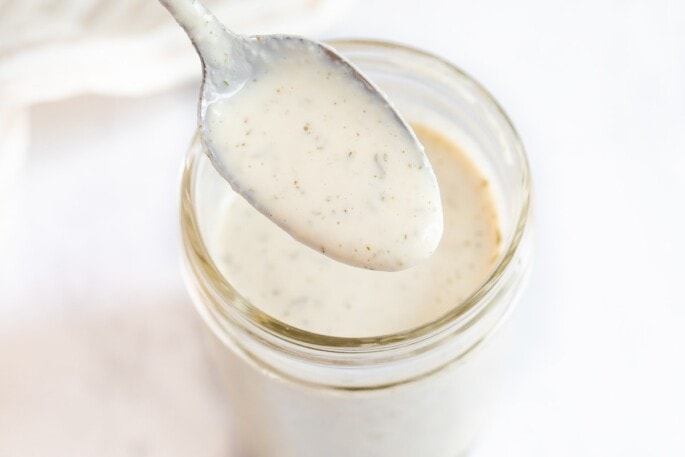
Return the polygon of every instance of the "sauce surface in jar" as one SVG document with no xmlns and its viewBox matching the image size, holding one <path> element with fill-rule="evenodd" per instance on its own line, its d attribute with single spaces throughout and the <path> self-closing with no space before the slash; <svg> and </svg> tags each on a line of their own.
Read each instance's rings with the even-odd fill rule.
<svg viewBox="0 0 685 457">
<path fill-rule="evenodd" d="M 343 337 L 368 337 L 409 330 L 438 318 L 457 306 L 481 285 L 492 271 L 497 261 L 500 249 L 500 228 L 491 190 L 487 181 L 468 156 L 448 140 L 431 129 L 416 124 L 414 129 L 425 148 L 438 180 L 444 213 L 444 235 L 433 256 L 418 265 L 400 272 L 370 271 L 335 262 L 295 241 L 241 198 L 232 199 L 210 242 L 210 250 L 220 271 L 239 292 L 256 307 L 275 318 L 295 327 L 315 333 Z"/>
</svg>

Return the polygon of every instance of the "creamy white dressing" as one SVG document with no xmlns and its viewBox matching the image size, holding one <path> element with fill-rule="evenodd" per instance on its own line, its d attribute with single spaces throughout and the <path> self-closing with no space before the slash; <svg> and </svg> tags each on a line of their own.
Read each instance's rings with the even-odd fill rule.
<svg viewBox="0 0 685 457">
<path fill-rule="evenodd" d="M 203 131 L 207 147 L 217 158 L 237 190 L 255 207 L 299 241 L 334 259 L 370 269 L 399 270 L 414 265 L 430 256 L 436 248 L 442 234 L 442 208 L 436 180 L 428 160 L 412 134 L 385 103 L 370 92 L 366 83 L 356 78 L 346 63 L 332 61 L 318 45 L 305 54 L 298 48 L 288 53 L 280 42 L 277 50 L 267 57 L 268 63 L 254 66 L 260 70 L 236 92 L 207 106 Z"/>
<path fill-rule="evenodd" d="M 195 257 L 194 242 L 186 246 L 191 261 L 191 288 L 201 313 L 218 337 L 214 360 L 225 379 L 241 448 L 236 454 L 263 457 L 431 456 L 450 457 L 463 454 L 485 418 L 501 347 L 494 344 L 493 325 L 500 322 L 518 286 L 515 269 L 505 283 L 494 281 L 493 293 L 478 297 L 477 313 L 466 313 L 450 321 L 449 328 L 426 339 L 415 339 L 417 327 L 464 308 L 464 300 L 486 282 L 501 258 L 499 222 L 489 182 L 468 157 L 440 134 L 426 128 L 416 128 L 438 175 L 446 230 L 435 253 L 424 262 L 400 272 L 369 271 L 333 261 L 302 245 L 273 223 L 278 217 L 259 207 L 271 220 L 224 186 L 202 156 L 195 177 L 193 197 L 202 240 L 211 258 Z M 330 229 L 326 226 L 347 202 L 318 200 L 330 194 L 326 189 L 311 193 L 308 179 L 315 179 L 320 171 L 348 166 L 367 179 L 372 154 L 360 162 L 345 161 L 341 154 L 356 141 L 372 144 L 388 131 L 376 128 L 370 112 L 368 118 L 351 115 L 356 103 L 339 103 L 346 89 L 327 77 L 304 75 L 307 60 L 295 65 L 268 58 L 282 67 L 276 74 L 268 71 L 255 75 L 252 93 L 241 93 L 243 86 L 234 88 L 236 97 L 208 109 L 206 128 L 238 125 L 238 130 L 220 130 L 231 160 L 248 169 L 263 156 L 268 156 L 258 179 L 279 184 L 283 195 L 293 195 L 280 210 L 287 217 L 297 202 L 318 209 L 310 227 Z M 378 82 L 390 68 L 394 84 L 388 86 L 416 120 L 433 124 L 446 136 L 468 141 L 475 125 L 479 135 L 468 149 L 474 158 L 489 159 L 489 150 L 480 146 L 481 132 L 486 140 L 501 133 L 481 99 L 452 75 L 412 73 L 417 67 L 410 52 L 407 68 L 384 56 L 369 61 L 382 64 Z M 297 344 L 298 336 L 292 327 L 328 336 L 355 338 L 402 332 L 409 334 L 385 339 L 394 343 L 335 349 L 324 347 L 326 339 L 312 336 L 313 346 Z M 272 320 L 245 310 L 233 290 L 196 266 L 209 260 L 238 294 L 264 313 L 284 323 L 287 331 L 268 324 Z M 442 94 L 474 105 L 473 117 L 445 111 L 434 95 Z M 370 199 L 384 181 L 358 179 L 358 198 Z M 350 220 L 352 232 L 359 224 L 361 236 L 375 236 L 378 227 L 362 216 Z M 361 141 L 349 136 L 344 117 L 352 117 L 355 127 L 368 128 L 369 136 Z M 326 124 L 329 106 L 351 108 Z M 235 152 L 252 144 L 246 162 Z M 392 155 L 388 170 L 398 174 L 396 155 Z M 293 153 L 297 168 L 287 169 L 289 154 Z M 301 223 L 313 215 L 298 208 Z M 405 212 L 394 228 L 408 226 Z M 406 173 L 421 173 L 415 162 Z M 391 188 L 396 200 L 403 189 Z M 234 321 L 235 310 L 246 318 Z M 285 135 L 270 143 L 269 135 Z M 300 234 L 310 226 L 295 226 Z M 520 256 L 511 262 L 521 268 Z"/>
<path fill-rule="evenodd" d="M 399 272 L 369 271 L 334 262 L 313 252 L 291 238 L 241 199 L 233 199 L 209 241 L 209 249 L 218 268 L 233 286 L 254 305 L 268 314 L 290 325 L 316 333 L 345 337 L 366 337 L 404 331 L 429 322 L 445 314 L 459 304 L 481 285 L 495 266 L 499 253 L 500 234 L 498 220 L 489 185 L 467 156 L 443 137 L 426 128 L 415 128 L 435 168 L 440 186 L 445 214 L 445 232 L 437 250 L 428 260 L 415 267 Z"/>
<path fill-rule="evenodd" d="M 222 175 L 247 201 L 297 240 L 334 259 L 362 268 L 393 271 L 405 269 L 426 259 L 435 251 L 442 234 L 442 206 L 435 176 L 420 144 L 411 130 L 382 95 L 349 63 L 328 47 L 302 38 L 285 36 L 241 37 L 228 32 L 200 2 L 186 0 L 162 0 L 190 36 L 205 65 L 205 76 L 200 112 L 202 138 L 212 162 Z"/>
</svg>

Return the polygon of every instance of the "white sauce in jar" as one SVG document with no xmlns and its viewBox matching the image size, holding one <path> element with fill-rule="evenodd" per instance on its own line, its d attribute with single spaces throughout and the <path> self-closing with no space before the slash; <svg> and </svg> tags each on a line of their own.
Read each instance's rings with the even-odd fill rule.
<svg viewBox="0 0 685 457">
<path fill-rule="evenodd" d="M 434 173 L 413 133 L 384 100 L 372 94 L 369 83 L 356 77 L 347 63 L 331 59 L 326 49 L 312 43 L 310 52 L 302 52 L 302 42 L 296 46 L 274 40 L 273 50 L 266 39 L 263 52 L 253 58 L 254 77 L 222 98 L 210 102 L 206 109 L 203 137 L 210 153 L 220 165 L 223 176 L 230 175 L 233 188 L 266 216 L 299 241 L 330 257 L 345 263 L 370 269 L 391 271 L 405 269 L 426 259 L 435 251 L 443 231 L 442 205 Z M 265 225 L 258 228 L 277 238 L 275 228 Z M 240 223 L 252 227 L 251 219 Z"/>
<path fill-rule="evenodd" d="M 500 236 L 499 225 L 494 203 L 488 183 L 467 156 L 445 138 L 427 128 L 414 127 L 436 171 L 442 197 L 445 231 L 438 249 L 428 260 L 415 267 L 399 272 L 368 271 L 331 261 L 295 241 L 242 199 L 234 197 L 208 246 L 220 271 L 234 287 L 256 307 L 287 324 L 313 332 L 332 336 L 349 337 L 375 336 L 407 330 L 429 322 L 447 313 L 479 287 L 495 266 L 499 253 Z"/>
</svg>

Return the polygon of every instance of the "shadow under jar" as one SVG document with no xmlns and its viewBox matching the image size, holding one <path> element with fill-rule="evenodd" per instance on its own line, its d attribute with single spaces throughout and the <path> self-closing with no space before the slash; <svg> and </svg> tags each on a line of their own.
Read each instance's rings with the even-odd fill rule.
<svg viewBox="0 0 685 457">
<path fill-rule="evenodd" d="M 530 255 L 530 182 L 525 152 L 513 127 L 497 103 L 478 83 L 442 59 L 401 45 L 365 41 L 338 41 L 331 44 L 361 69 L 384 92 L 409 123 L 440 135 L 442 143 L 458 145 L 481 175 L 491 195 L 496 218 L 498 247 L 488 270 L 470 292 L 447 303 L 442 311 L 409 325 L 376 334 L 317 331 L 287 319 L 250 300 L 221 265 L 225 260 L 222 245 L 245 242 L 222 233 L 228 209 L 239 198 L 213 169 L 196 137 L 188 154 L 182 180 L 181 215 L 185 276 L 190 294 L 211 335 L 212 360 L 219 370 L 229 399 L 237 455 L 249 457 L 454 457 L 466 451 L 489 413 L 504 343 L 499 330 L 515 303 L 525 281 Z M 369 320 L 392 320 L 392 307 L 386 316 L 370 315 L 378 311 L 368 304 Z M 231 258 L 233 264 L 262 262 L 256 253 L 248 258 Z M 378 283 L 397 273 L 359 271 L 355 274 L 378 274 Z M 356 308 L 363 327 L 365 308 Z M 324 305 L 314 312 L 332 312 Z M 419 295 L 415 308 L 424 306 Z M 441 172 L 433 162 L 439 181 Z M 403 287 L 415 287 L 410 280 Z M 455 260 L 461 250 L 454 249 Z M 347 292 L 332 290 L 333 295 Z"/>
</svg>

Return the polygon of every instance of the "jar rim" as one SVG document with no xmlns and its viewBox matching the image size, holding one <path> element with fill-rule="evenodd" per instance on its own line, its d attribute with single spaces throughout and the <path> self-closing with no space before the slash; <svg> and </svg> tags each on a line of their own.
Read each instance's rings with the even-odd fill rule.
<svg viewBox="0 0 685 457">
<path fill-rule="evenodd" d="M 219 271 L 210 256 L 202 239 L 194 210 L 193 193 L 191 184 L 194 166 L 192 154 L 188 158 L 183 171 L 181 187 L 181 233 L 186 254 L 193 255 L 197 261 L 190 265 L 195 274 L 200 273 L 210 280 L 211 285 L 206 292 L 213 297 L 220 309 L 210 310 L 214 318 L 221 316 L 240 326 L 243 330 L 253 334 L 264 332 L 263 343 L 274 338 L 282 342 L 302 348 L 332 353 L 371 352 L 384 351 L 426 340 L 437 334 L 464 326 L 472 316 L 480 314 L 484 299 L 500 283 L 512 264 L 520 245 L 530 217 L 531 197 L 530 170 L 524 148 L 516 130 L 506 113 L 491 94 L 477 81 L 458 67 L 436 55 L 407 45 L 377 40 L 344 39 L 327 41 L 334 48 L 351 47 L 398 51 L 417 58 L 427 59 L 442 66 L 449 72 L 468 81 L 484 100 L 490 103 L 511 131 L 516 153 L 522 165 L 521 185 L 523 189 L 523 197 L 520 209 L 513 225 L 514 232 L 495 267 L 485 281 L 467 297 L 441 316 L 426 323 L 398 332 L 383 335 L 363 337 L 344 337 L 325 335 L 297 328 L 273 317 L 253 305 L 236 290 Z M 230 299 L 230 309 L 222 305 Z"/>
</svg>

